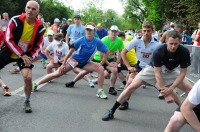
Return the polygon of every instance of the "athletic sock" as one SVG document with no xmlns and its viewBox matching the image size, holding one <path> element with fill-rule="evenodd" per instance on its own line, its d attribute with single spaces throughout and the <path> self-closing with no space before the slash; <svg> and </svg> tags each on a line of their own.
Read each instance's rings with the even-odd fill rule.
<svg viewBox="0 0 200 132">
<path fill-rule="evenodd" d="M 120 103 L 116 101 L 112 108 L 111 109 L 114 114 L 116 110 L 121 104 Z"/>
<path fill-rule="evenodd" d="M 30 96 L 25 95 L 27 96 L 25 96 L 25 101 L 23 102 L 27 103 L 31 101 L 28 100 L 30 100 Z"/>
</svg>

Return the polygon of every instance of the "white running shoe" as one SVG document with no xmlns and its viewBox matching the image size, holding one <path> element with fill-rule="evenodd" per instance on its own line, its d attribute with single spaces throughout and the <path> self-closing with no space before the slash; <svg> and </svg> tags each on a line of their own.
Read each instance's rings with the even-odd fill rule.
<svg viewBox="0 0 200 132">
<path fill-rule="evenodd" d="M 89 73 L 90 77 L 94 78 L 98 78 L 98 75 L 97 75 L 93 73 Z"/>
<path fill-rule="evenodd" d="M 103 99 L 107 99 L 107 95 L 106 95 L 104 90 L 103 89 L 99 91 L 98 89 L 96 96 L 99 98 Z"/>
<path fill-rule="evenodd" d="M 89 80 L 88 82 L 90 87 L 94 88 L 94 82 L 93 84 L 92 80 Z"/>
<path fill-rule="evenodd" d="M 121 87 L 116 88 L 117 91 L 123 91 L 125 86 L 123 85 L 119 86 Z"/>
<path fill-rule="evenodd" d="M 98 79 L 92 79 L 94 80 L 90 80 L 93 84 L 97 84 L 98 83 Z"/>
</svg>

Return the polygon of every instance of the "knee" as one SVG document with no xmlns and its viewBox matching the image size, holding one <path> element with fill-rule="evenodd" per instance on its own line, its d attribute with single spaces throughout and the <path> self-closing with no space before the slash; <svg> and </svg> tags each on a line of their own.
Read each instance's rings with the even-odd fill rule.
<svg viewBox="0 0 200 132">
<path fill-rule="evenodd" d="M 118 73 L 118 69 L 117 68 L 113 68 L 112 71 L 113 74 L 117 74 Z"/>
<path fill-rule="evenodd" d="M 177 118 L 174 114 L 170 119 L 168 124 L 166 128 L 166 131 L 164 132 L 173 132 L 178 131 L 181 125 L 181 120 L 180 122 L 179 118 Z"/>
<path fill-rule="evenodd" d="M 96 70 L 98 73 L 103 73 L 104 75 L 104 67 L 103 66 L 99 64 L 99 65 Z"/>
<path fill-rule="evenodd" d="M 31 76 L 29 75 L 28 75 L 24 77 L 24 81 L 27 82 L 31 82 L 32 80 L 32 74 Z"/>
<path fill-rule="evenodd" d="M 184 85 L 184 91 L 187 93 L 189 93 L 192 88 L 192 85 L 189 83 L 188 83 Z"/>
<path fill-rule="evenodd" d="M 137 88 L 135 86 L 131 86 L 129 83 L 128 86 L 126 89 L 129 94 L 130 94 L 136 90 Z"/>
</svg>

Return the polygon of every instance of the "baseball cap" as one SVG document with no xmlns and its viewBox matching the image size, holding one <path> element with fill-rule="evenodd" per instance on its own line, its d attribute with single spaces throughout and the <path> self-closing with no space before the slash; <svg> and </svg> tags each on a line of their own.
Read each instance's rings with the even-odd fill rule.
<svg viewBox="0 0 200 132">
<path fill-rule="evenodd" d="M 57 17 L 56 19 L 55 17 L 54 22 L 60 22 L 60 21 Z"/>
<path fill-rule="evenodd" d="M 112 32 L 112 30 L 119 31 L 118 27 L 116 25 L 112 25 L 110 29 Z"/>
<path fill-rule="evenodd" d="M 70 19 L 69 17 L 68 21 L 72 21 L 71 17 Z"/>
<path fill-rule="evenodd" d="M 62 18 L 62 21 L 66 21 L 67 19 L 66 18 Z"/>
<path fill-rule="evenodd" d="M 54 31 L 52 30 L 48 30 L 47 35 L 49 35 L 53 36 L 54 35 Z"/>
<path fill-rule="evenodd" d="M 87 24 L 86 29 L 89 29 L 94 30 L 96 28 L 92 25 L 88 25 Z"/>
<path fill-rule="evenodd" d="M 173 21 L 172 23 L 171 21 L 170 26 L 174 25 Z"/>
<path fill-rule="evenodd" d="M 81 20 L 81 16 L 77 14 L 78 15 L 74 15 L 74 18 L 80 18 Z"/>
</svg>

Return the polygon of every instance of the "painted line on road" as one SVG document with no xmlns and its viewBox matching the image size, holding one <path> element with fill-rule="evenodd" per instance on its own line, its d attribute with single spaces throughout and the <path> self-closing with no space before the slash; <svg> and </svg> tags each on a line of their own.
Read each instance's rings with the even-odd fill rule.
<svg viewBox="0 0 200 132">
<path fill-rule="evenodd" d="M 14 95 L 25 96 L 25 93 L 21 94 L 17 94 L 23 91 L 24 90 L 24 86 L 21 87 L 11 92 L 11 95 Z M 33 83 L 35 83 L 42 79 L 44 76 L 41 77 L 33 81 Z M 48 83 L 45 83 L 40 85 L 36 88 L 39 89 L 47 84 Z"/>
</svg>

